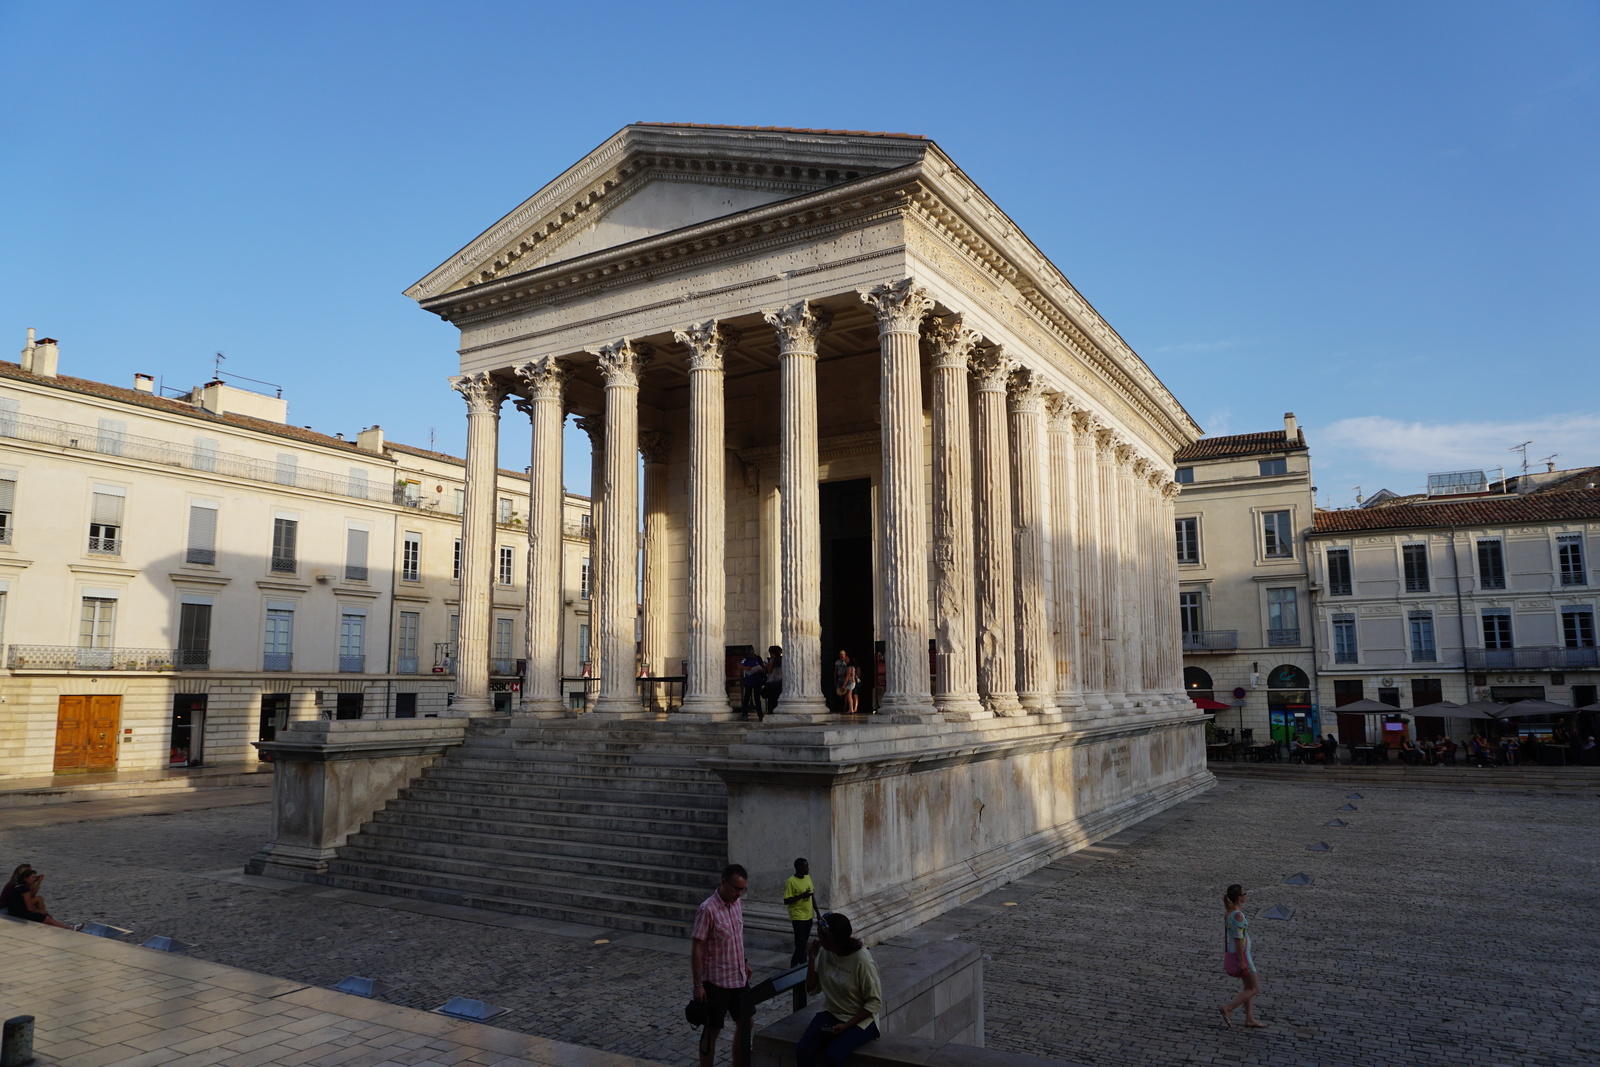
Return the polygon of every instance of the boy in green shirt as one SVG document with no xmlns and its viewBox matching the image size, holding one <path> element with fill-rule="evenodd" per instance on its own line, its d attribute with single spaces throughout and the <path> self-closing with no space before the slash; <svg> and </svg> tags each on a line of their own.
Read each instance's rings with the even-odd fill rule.
<svg viewBox="0 0 1600 1067">
<path fill-rule="evenodd" d="M 794 948 L 790 966 L 805 962 L 808 941 L 815 914 L 814 903 L 814 888 L 809 873 L 809 865 L 807 859 L 799 858 L 794 861 L 795 874 L 786 880 L 783 892 L 794 934 Z"/>
</svg>

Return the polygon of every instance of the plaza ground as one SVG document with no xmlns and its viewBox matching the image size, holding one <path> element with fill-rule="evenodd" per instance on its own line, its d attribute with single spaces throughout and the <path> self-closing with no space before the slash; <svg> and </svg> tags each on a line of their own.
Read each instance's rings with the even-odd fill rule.
<svg viewBox="0 0 1600 1067">
<path fill-rule="evenodd" d="M 954 935 L 985 947 L 987 1043 L 994 1048 L 1096 1064 L 1569 1063 L 1599 1060 L 1600 896 L 1600 799 L 1592 794 L 1467 793 L 1423 788 L 1353 787 L 1311 778 L 1301 782 L 1225 781 L 1212 793 L 902 936 L 902 943 Z M 257 881 L 237 874 L 267 834 L 271 808 L 260 803 L 158 813 L 149 801 L 106 801 L 8 812 L 0 834 L 0 865 L 31 861 L 48 873 L 45 894 L 59 917 L 103 921 L 192 943 L 191 956 L 310 986 L 331 986 L 349 973 L 379 978 L 392 985 L 391 1003 L 431 1009 L 456 994 L 513 1009 L 495 1025 L 527 1034 L 674 1064 L 693 1064 L 693 1035 L 681 1018 L 688 991 L 686 945 L 673 940 Z M 1238 984 L 1221 973 L 1221 888 L 1233 880 L 1247 885 L 1264 991 L 1257 1003 L 1266 1031 L 1223 1030 L 1214 1010 Z M 260 1048 L 185 1063 L 275 1062 Z M 783 967 L 784 954 L 755 952 L 758 975 Z M 1295 909 L 1287 923 L 1259 918 L 1278 903 Z M 1282 884 L 1297 872 L 1312 876 L 1309 887 Z M 140 814 L 118 814 L 117 804 L 141 804 Z M 774 1020 L 786 1009 L 772 1003 L 762 1015 Z"/>
</svg>

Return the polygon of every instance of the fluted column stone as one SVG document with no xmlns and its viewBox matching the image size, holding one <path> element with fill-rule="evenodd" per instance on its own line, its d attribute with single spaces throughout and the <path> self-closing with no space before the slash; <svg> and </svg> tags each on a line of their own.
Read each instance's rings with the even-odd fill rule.
<svg viewBox="0 0 1600 1067">
<path fill-rule="evenodd" d="M 1138 480 L 1133 470 L 1133 446 L 1121 441 L 1114 451 L 1117 486 L 1117 543 L 1120 560 L 1118 578 L 1119 639 L 1121 691 L 1128 696 L 1130 705 L 1136 701 L 1141 684 L 1139 667 L 1144 623 L 1139 614 L 1140 565 L 1137 537 L 1137 497 Z"/>
<path fill-rule="evenodd" d="M 1016 693 L 1015 634 L 1015 599 L 1009 435 L 1006 411 L 1006 383 L 1016 364 L 998 345 L 975 352 L 968 362 L 976 383 L 974 481 L 981 489 L 975 500 L 976 601 L 978 690 L 986 708 L 994 715 L 1013 716 L 1024 714 Z"/>
<path fill-rule="evenodd" d="M 1072 414 L 1077 481 L 1077 505 L 1074 526 L 1076 537 L 1078 572 L 1078 593 L 1077 640 L 1080 653 L 1080 692 L 1087 700 L 1091 693 L 1099 710 L 1105 707 L 1105 650 L 1103 644 L 1103 584 L 1101 573 L 1100 517 L 1103 505 L 1099 487 L 1098 462 L 1098 425 L 1088 412 L 1080 410 Z"/>
<path fill-rule="evenodd" d="M 564 596 L 562 571 L 563 517 L 563 390 L 570 370 L 562 360 L 549 356 L 519 364 L 514 370 L 527 395 L 515 404 L 530 417 L 532 443 L 529 470 L 529 498 L 527 575 L 525 595 L 526 635 L 524 655 L 526 666 L 520 708 L 522 714 L 561 715 L 565 713 L 562 689 L 562 631 Z"/>
<path fill-rule="evenodd" d="M 935 714 L 930 689 L 927 648 L 928 594 L 928 560 L 923 473 L 924 421 L 921 393 L 920 332 L 922 319 L 932 309 L 933 300 L 909 278 L 858 293 L 873 310 L 879 326 L 880 356 L 880 412 L 882 464 L 881 498 L 884 607 L 885 688 L 878 712 L 900 718 L 924 719 Z"/>
<path fill-rule="evenodd" d="M 651 676 L 675 675 L 665 663 L 669 641 L 669 624 L 666 545 L 667 505 L 667 458 L 671 437 L 669 433 L 651 430 L 639 432 L 639 451 L 643 461 L 643 521 L 641 598 L 642 608 L 641 631 L 641 655 L 644 671 Z M 652 707 L 663 710 L 664 691 L 651 690 Z"/>
<path fill-rule="evenodd" d="M 638 418 L 639 377 L 649 358 L 648 349 L 625 339 L 596 351 L 606 393 L 604 506 L 606 523 L 599 534 L 604 546 L 601 559 L 598 610 L 602 649 L 601 682 L 593 713 L 618 717 L 636 717 L 644 713 L 638 697 L 635 664 L 635 635 L 637 620 L 639 497 L 638 458 L 639 441 Z"/>
<path fill-rule="evenodd" d="M 804 300 L 780 309 L 763 312 L 764 319 L 777 330 L 780 356 L 780 626 L 784 660 L 784 683 L 777 716 L 768 716 L 768 722 L 822 719 L 829 713 L 821 693 L 819 472 L 816 383 L 817 344 L 831 321 L 831 313 Z"/>
<path fill-rule="evenodd" d="M 1101 596 L 1098 638 L 1104 651 L 1103 674 L 1105 695 L 1108 701 L 1120 704 L 1126 689 L 1122 651 L 1123 629 L 1120 570 L 1123 564 L 1119 540 L 1119 498 L 1115 451 L 1119 443 L 1112 430 L 1104 428 L 1096 433 L 1100 528 L 1098 536 L 1100 561 Z"/>
<path fill-rule="evenodd" d="M 1019 367 L 1008 380 L 1013 530 L 1017 695 L 1022 706 L 1035 714 L 1054 708 L 1053 654 L 1048 625 L 1044 555 L 1045 519 L 1040 469 L 1047 459 L 1043 428 L 1043 382 L 1035 371 Z"/>
<path fill-rule="evenodd" d="M 603 415 L 576 418 L 575 425 L 588 437 L 591 447 L 589 577 L 588 593 L 589 641 L 582 653 L 589 666 L 589 681 L 585 683 L 585 710 L 592 711 L 598 696 L 604 650 L 599 622 L 599 597 L 601 561 L 604 553 L 602 533 L 604 529 L 604 486 L 606 473 L 605 420 Z"/>
<path fill-rule="evenodd" d="M 972 447 L 968 389 L 968 357 L 980 339 L 978 332 L 964 326 L 959 315 L 935 321 L 927 333 L 931 354 L 931 395 L 933 447 L 932 502 L 935 650 L 937 666 L 933 702 L 947 720 L 960 721 L 989 717 L 977 692 L 974 598 Z"/>
<path fill-rule="evenodd" d="M 1166 694 L 1179 694 L 1184 693 L 1182 653 L 1182 627 L 1179 603 L 1180 579 L 1173 543 L 1175 526 L 1175 503 L 1182 490 L 1181 484 L 1173 481 L 1165 481 L 1161 488 L 1160 530 L 1161 558 L 1166 562 L 1166 573 L 1162 611 L 1167 623 L 1168 635 L 1161 687 Z"/>
<path fill-rule="evenodd" d="M 497 490 L 499 409 L 508 392 L 503 384 L 489 372 L 477 372 L 450 378 L 451 386 L 463 395 L 468 411 L 467 449 L 462 527 L 462 559 L 455 699 L 450 710 L 454 716 L 488 715 L 494 711 L 489 689 L 489 653 L 495 537 L 495 513 Z"/>
<path fill-rule="evenodd" d="M 1075 515 L 1078 499 L 1071 402 L 1062 393 L 1051 393 L 1046 402 L 1050 481 L 1050 538 L 1053 587 L 1051 623 L 1056 685 L 1055 702 L 1058 710 L 1069 714 L 1081 710 L 1083 703 L 1080 687 L 1081 656 L 1078 637 L 1079 585 Z"/>
<path fill-rule="evenodd" d="M 1152 552 L 1151 533 L 1154 519 L 1150 511 L 1150 475 L 1154 465 L 1141 457 L 1134 461 L 1134 528 L 1133 535 L 1136 551 L 1138 582 L 1135 614 L 1141 621 L 1141 638 L 1137 650 L 1135 682 L 1142 699 L 1155 688 L 1152 661 L 1160 641 L 1159 626 L 1154 607 L 1155 574 L 1160 564 Z"/>
<path fill-rule="evenodd" d="M 724 674 L 726 606 L 726 495 L 724 357 L 726 349 L 737 343 L 737 333 L 711 320 L 675 333 L 675 340 L 689 348 L 690 412 L 690 444 L 688 495 L 688 676 L 681 714 L 707 720 L 732 718 Z"/>
</svg>

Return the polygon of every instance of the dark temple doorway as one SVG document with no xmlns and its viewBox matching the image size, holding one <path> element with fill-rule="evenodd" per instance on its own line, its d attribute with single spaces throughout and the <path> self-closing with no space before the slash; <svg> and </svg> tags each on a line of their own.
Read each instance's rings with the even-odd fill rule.
<svg viewBox="0 0 1600 1067">
<path fill-rule="evenodd" d="M 863 713 L 872 709 L 874 630 L 872 544 L 872 480 L 861 479 L 820 484 L 821 564 L 820 616 L 824 694 L 830 707 L 838 713 L 845 709 L 844 701 L 836 694 L 835 663 L 841 650 L 847 651 L 860 676 L 858 708 Z"/>
</svg>

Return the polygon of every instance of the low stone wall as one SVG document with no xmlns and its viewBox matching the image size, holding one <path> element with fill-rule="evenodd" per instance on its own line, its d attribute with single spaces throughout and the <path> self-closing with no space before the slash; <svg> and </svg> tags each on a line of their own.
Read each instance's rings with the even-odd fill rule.
<svg viewBox="0 0 1600 1067">
<path fill-rule="evenodd" d="M 274 741 L 255 744 L 274 759 L 274 814 L 271 840 L 246 865 L 246 873 L 304 880 L 324 872 L 339 846 L 447 750 L 463 741 L 469 719 L 321 720 L 294 723 Z"/>
<path fill-rule="evenodd" d="M 1126 710 L 1121 717 L 1078 723 L 1050 715 L 922 725 L 836 724 L 752 732 L 724 758 L 703 761 L 723 778 L 729 788 L 729 858 L 749 868 L 751 888 L 745 904 L 747 926 L 780 933 L 789 929 L 779 893 L 796 857 L 808 857 L 822 903 L 847 914 L 873 942 L 891 937 L 1202 791 L 1214 781 L 1206 767 L 1202 721 L 1191 707 Z"/>
</svg>

